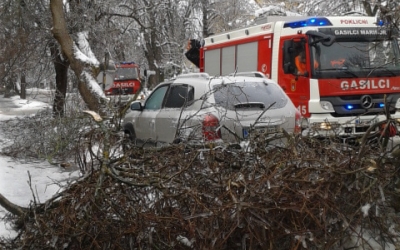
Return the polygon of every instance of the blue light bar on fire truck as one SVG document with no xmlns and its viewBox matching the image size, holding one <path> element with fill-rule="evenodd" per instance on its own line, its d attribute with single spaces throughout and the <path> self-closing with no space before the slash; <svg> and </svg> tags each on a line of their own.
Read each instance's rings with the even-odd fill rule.
<svg viewBox="0 0 400 250">
<path fill-rule="evenodd" d="M 345 104 L 345 109 L 348 110 L 354 110 L 352 109 L 357 108 L 352 104 L 347 104 L 346 106 Z M 384 103 L 379 103 L 377 104 L 379 108 L 384 108 L 385 104 L 384 106 Z"/>
<path fill-rule="evenodd" d="M 318 17 L 316 18 L 312 18 L 304 20 L 291 22 L 288 22 L 284 24 L 284 28 L 288 27 L 293 28 L 297 28 L 315 26 L 332 26 L 332 23 L 326 18 L 322 17 Z"/>
</svg>

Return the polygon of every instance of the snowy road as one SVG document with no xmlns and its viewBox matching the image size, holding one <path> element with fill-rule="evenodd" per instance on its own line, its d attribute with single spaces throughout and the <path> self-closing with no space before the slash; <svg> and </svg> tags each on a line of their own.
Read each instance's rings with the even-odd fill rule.
<svg viewBox="0 0 400 250">
<path fill-rule="evenodd" d="M 25 115 L 29 115 L 34 114 L 41 109 L 45 108 L 50 107 L 50 103 L 52 99 L 52 95 L 50 91 L 28 90 L 27 93 L 27 99 L 20 99 L 17 95 L 9 98 L 5 98 L 0 94 L 0 119 L 2 120 L 11 118 L 16 116 Z"/>
</svg>

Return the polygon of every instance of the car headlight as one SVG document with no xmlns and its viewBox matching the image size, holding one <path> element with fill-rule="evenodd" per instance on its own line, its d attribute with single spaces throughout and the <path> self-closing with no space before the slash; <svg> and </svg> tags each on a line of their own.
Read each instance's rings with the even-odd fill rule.
<svg viewBox="0 0 400 250">
<path fill-rule="evenodd" d="M 320 101 L 320 104 L 322 108 L 323 109 L 329 112 L 334 112 L 334 109 L 332 103 L 328 101 Z"/>
</svg>

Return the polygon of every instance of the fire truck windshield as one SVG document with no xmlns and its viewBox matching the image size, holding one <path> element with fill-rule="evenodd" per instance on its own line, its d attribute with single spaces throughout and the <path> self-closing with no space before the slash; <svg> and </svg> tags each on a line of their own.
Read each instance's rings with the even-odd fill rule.
<svg viewBox="0 0 400 250">
<path fill-rule="evenodd" d="M 400 76 L 400 59 L 399 48 L 396 40 L 377 40 L 370 38 L 353 38 L 337 38 L 332 45 L 326 46 L 321 43 L 314 44 L 311 48 L 312 57 L 319 62 L 318 68 L 314 69 L 311 77 L 318 78 L 341 78 L 364 77 L 395 76 Z"/>
<path fill-rule="evenodd" d="M 116 70 L 115 76 L 115 80 L 127 80 L 138 79 L 138 73 L 136 68 L 121 68 L 119 66 Z"/>
</svg>

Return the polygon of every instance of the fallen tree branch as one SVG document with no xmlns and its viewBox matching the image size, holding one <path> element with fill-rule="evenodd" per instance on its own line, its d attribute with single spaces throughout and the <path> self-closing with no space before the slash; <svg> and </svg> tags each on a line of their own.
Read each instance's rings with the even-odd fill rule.
<svg viewBox="0 0 400 250">
<path fill-rule="evenodd" d="M 0 205 L 6 209 L 6 210 L 14 215 L 21 217 L 25 215 L 28 210 L 27 208 L 24 208 L 17 205 L 11 202 L 1 194 L 0 195 Z"/>
</svg>

